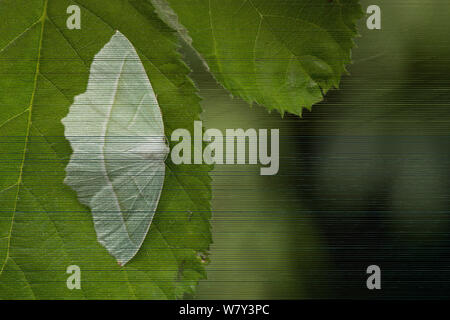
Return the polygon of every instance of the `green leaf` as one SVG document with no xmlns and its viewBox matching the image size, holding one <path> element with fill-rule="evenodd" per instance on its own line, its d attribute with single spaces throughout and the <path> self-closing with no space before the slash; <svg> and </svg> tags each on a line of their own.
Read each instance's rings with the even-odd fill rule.
<svg viewBox="0 0 450 320">
<path fill-rule="evenodd" d="M 176 128 L 186 128 L 193 131 L 193 124 L 201 111 L 195 87 L 187 77 L 188 69 L 181 61 L 176 51 L 176 37 L 156 16 L 152 6 L 142 0 L 76 1 L 52 0 L 2 0 L 0 6 L 0 152 L 3 156 L 0 165 L 0 298 L 9 299 L 35 298 L 40 299 L 106 299 L 132 298 L 153 299 L 178 298 L 192 291 L 198 280 L 205 277 L 202 256 L 211 242 L 209 225 L 210 209 L 210 182 L 208 166 L 173 165 L 168 158 L 165 181 L 157 211 L 145 241 L 136 256 L 124 267 L 120 267 L 115 260 L 97 241 L 92 216 L 88 208 L 78 201 L 76 193 L 63 183 L 67 163 L 72 151 L 64 136 L 64 129 L 60 119 L 66 116 L 75 96 L 86 91 L 90 65 L 95 55 L 108 41 L 116 30 L 120 30 L 133 44 L 139 55 L 156 94 L 163 114 L 166 137 Z M 81 7 L 81 30 L 68 30 L 66 26 L 66 9 L 71 3 Z M 69 290 L 66 285 L 66 267 L 77 264 L 81 269 L 81 290 Z"/>
<path fill-rule="evenodd" d="M 210 69 L 218 81 L 234 95 L 238 95 L 250 103 L 256 102 L 265 106 L 270 110 L 278 110 L 282 115 L 286 111 L 300 116 L 303 108 L 311 109 L 312 105 L 322 100 L 324 95 L 329 89 L 338 87 L 341 75 L 345 72 L 345 66 L 351 61 L 350 54 L 356 32 L 355 21 L 363 15 L 357 0 L 298 0 L 294 1 L 276 0 L 167 0 L 171 7 L 178 17 L 178 21 L 168 13 L 167 7 L 158 9 L 158 13 L 177 30 L 183 30 L 179 24 L 188 30 L 193 46 L 206 61 Z M 152 0 L 159 8 L 162 0 Z"/>
<path fill-rule="evenodd" d="M 91 65 L 88 86 L 86 92 L 75 97 L 69 113 L 62 121 L 65 127 L 65 135 L 74 151 L 66 170 L 67 174 L 65 182 L 77 192 L 80 202 L 91 208 L 98 240 L 117 260 L 122 266 L 135 256 L 144 241 L 157 208 L 165 177 L 165 161 L 169 152 L 164 133 L 164 126 L 160 108 L 153 89 L 142 64 L 133 46 L 118 30 L 95 57 Z"/>
</svg>

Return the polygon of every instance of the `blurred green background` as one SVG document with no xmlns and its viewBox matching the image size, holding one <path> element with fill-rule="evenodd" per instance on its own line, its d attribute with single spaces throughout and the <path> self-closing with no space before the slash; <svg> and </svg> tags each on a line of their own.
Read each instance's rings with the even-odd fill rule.
<svg viewBox="0 0 450 320">
<path fill-rule="evenodd" d="M 450 2 L 443 0 L 428 0 L 420 1 L 393 0 L 387 1 L 361 1 L 364 11 L 371 4 L 380 5 L 382 12 L 382 30 L 367 30 L 365 18 L 359 22 L 360 38 L 356 39 L 357 47 L 353 51 L 353 64 L 347 68 L 351 75 L 343 77 L 340 89 L 329 92 L 324 102 L 315 106 L 301 118 L 287 115 L 283 120 L 277 113 L 269 114 L 259 106 L 250 107 L 239 99 L 233 98 L 212 79 L 194 53 L 186 46 L 181 49 L 193 70 L 192 76 L 200 89 L 203 100 L 203 122 L 207 128 L 280 128 L 280 170 L 277 176 L 259 176 L 259 166 L 237 166 L 217 165 L 213 173 L 213 241 L 207 280 L 200 282 L 195 299 L 288 299 L 311 298 L 435 298 L 450 297 L 449 215 L 450 109 Z M 366 267 L 372 264 L 380 265 L 382 275 L 382 290 L 369 292 L 366 287 Z"/>
</svg>

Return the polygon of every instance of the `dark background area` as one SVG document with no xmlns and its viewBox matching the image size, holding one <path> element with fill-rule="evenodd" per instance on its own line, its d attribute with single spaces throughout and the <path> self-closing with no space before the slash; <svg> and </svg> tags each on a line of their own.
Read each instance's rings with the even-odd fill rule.
<svg viewBox="0 0 450 320">
<path fill-rule="evenodd" d="M 287 114 L 283 120 L 278 113 L 269 114 L 260 106 L 250 107 L 238 98 L 233 98 L 212 79 L 194 53 L 185 46 L 182 50 L 194 71 L 192 75 L 201 91 L 204 109 L 203 120 L 207 128 L 280 128 L 280 170 L 277 176 L 259 176 L 259 165 L 216 166 L 213 175 L 213 236 L 207 280 L 200 283 L 196 298 L 208 299 L 383 298 L 450 298 L 450 227 L 449 223 L 450 151 L 450 2 L 442 0 L 416 1 L 397 0 L 393 1 L 361 1 L 364 11 L 370 3 L 380 5 L 382 12 L 382 30 L 367 30 L 365 18 L 358 23 L 361 37 L 356 39 L 357 47 L 353 51 L 353 64 L 347 68 L 351 74 L 343 77 L 340 89 L 329 92 L 324 100 L 301 118 Z M 382 290 L 369 291 L 366 287 L 366 268 L 373 263 L 381 267 Z"/>
</svg>

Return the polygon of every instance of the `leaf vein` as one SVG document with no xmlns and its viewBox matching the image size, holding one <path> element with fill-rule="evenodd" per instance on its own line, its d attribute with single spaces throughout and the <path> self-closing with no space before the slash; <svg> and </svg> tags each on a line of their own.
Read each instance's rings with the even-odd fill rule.
<svg viewBox="0 0 450 320">
<path fill-rule="evenodd" d="M 39 41 L 38 53 L 35 72 L 33 89 L 30 100 L 29 109 L 28 123 L 26 133 L 24 145 L 23 155 L 20 167 L 18 179 L 17 184 L 17 190 L 14 202 L 14 206 L 11 219 L 11 224 L 10 229 L 8 235 L 8 242 L 7 246 L 5 259 L 3 264 L 0 270 L 0 277 L 4 270 L 7 261 L 10 256 L 11 243 L 11 239 L 17 207 L 21 183 L 22 182 L 23 168 L 24 168 L 27 151 L 29 135 L 31 126 L 32 116 L 32 108 L 34 103 L 35 95 L 37 88 L 38 77 L 40 65 L 41 53 L 42 49 L 44 32 L 45 28 L 45 22 L 47 14 L 47 10 L 48 0 L 44 0 L 44 4 L 42 16 L 39 20 L 42 24 L 41 29 Z"/>
</svg>

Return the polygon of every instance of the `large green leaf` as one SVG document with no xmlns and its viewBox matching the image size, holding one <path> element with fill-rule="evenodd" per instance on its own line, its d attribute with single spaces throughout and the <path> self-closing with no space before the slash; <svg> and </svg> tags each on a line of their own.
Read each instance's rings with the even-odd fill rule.
<svg viewBox="0 0 450 320">
<path fill-rule="evenodd" d="M 101 299 L 106 298 L 176 298 L 192 291 L 197 281 L 204 277 L 204 254 L 211 241 L 209 226 L 210 206 L 210 180 L 207 166 L 175 166 L 167 159 L 167 172 L 158 208 L 146 239 L 137 255 L 124 267 L 120 267 L 115 260 L 97 241 L 91 214 L 87 207 L 80 204 L 74 191 L 64 185 L 65 169 L 71 153 L 70 145 L 65 139 L 61 119 L 66 116 L 74 97 L 86 90 L 90 63 L 95 55 L 118 29 L 134 44 L 141 59 L 158 98 L 163 115 L 166 137 L 176 128 L 193 129 L 193 124 L 201 111 L 195 88 L 186 76 L 189 71 L 176 54 L 176 37 L 154 14 L 154 7 L 142 0 L 76 1 L 54 0 L 1 0 L 0 5 L 0 150 L 2 156 L 0 162 L 0 298 L 46 298 L 50 299 L 69 298 Z M 68 30 L 66 26 L 66 9 L 71 3 L 81 7 L 81 30 Z M 66 286 L 66 267 L 77 264 L 81 269 L 81 290 L 69 290 Z"/>
<path fill-rule="evenodd" d="M 158 8 L 158 12 L 162 18 L 182 33 L 206 61 L 217 80 L 233 94 L 240 96 L 250 103 L 256 102 L 265 106 L 270 110 L 277 109 L 282 115 L 285 111 L 300 115 L 303 108 L 310 109 L 312 105 L 322 100 L 325 93 L 330 89 L 339 85 L 340 78 L 350 60 L 350 54 L 356 32 L 355 22 L 363 14 L 357 0 L 218 0 L 167 0 L 171 7 L 178 17 L 178 21 L 174 15 L 162 0 L 151 0 Z M 189 32 L 187 37 L 184 27 Z"/>
</svg>

